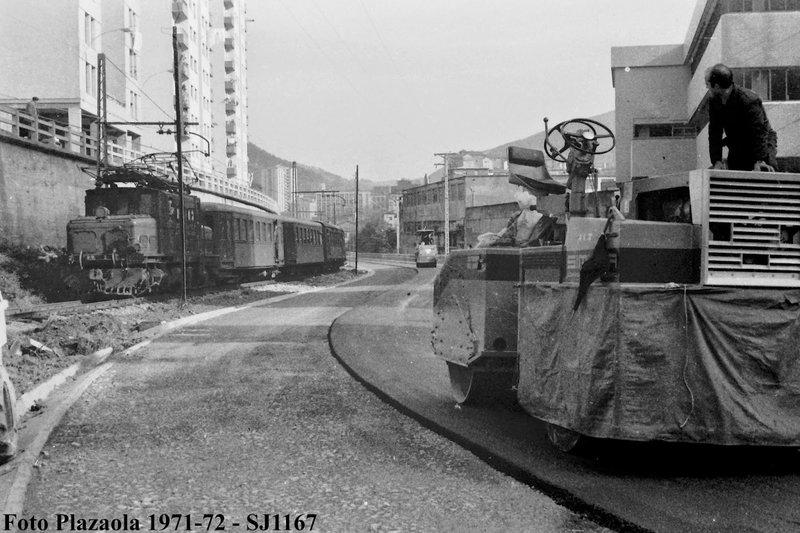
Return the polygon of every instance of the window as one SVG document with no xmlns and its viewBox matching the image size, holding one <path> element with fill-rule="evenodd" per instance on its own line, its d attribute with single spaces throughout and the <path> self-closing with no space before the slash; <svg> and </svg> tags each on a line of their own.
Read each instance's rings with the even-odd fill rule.
<svg viewBox="0 0 800 533">
<path fill-rule="evenodd" d="M 91 46 L 96 36 L 96 22 L 94 18 L 90 15 L 88 13 L 84 13 L 84 39 L 86 44 Z"/>
<path fill-rule="evenodd" d="M 130 91 L 129 95 L 130 101 L 129 99 L 130 113 L 132 118 L 138 119 L 139 115 L 139 111 L 138 94 L 134 91 Z"/>
<path fill-rule="evenodd" d="M 85 63 L 85 89 L 87 93 L 93 96 L 96 96 L 96 67 L 89 63 Z"/>
<path fill-rule="evenodd" d="M 638 124 L 634 125 L 634 138 L 693 138 L 697 136 L 696 129 L 692 126 L 681 123 L 667 123 L 665 124 Z"/>
<path fill-rule="evenodd" d="M 800 100 L 800 67 L 778 67 L 757 69 L 753 68 L 733 69 L 734 81 L 737 85 L 753 90 L 765 101 L 779 101 Z"/>
<path fill-rule="evenodd" d="M 134 79 L 138 78 L 138 56 L 137 52 L 132 49 L 128 49 L 128 68 L 130 77 Z"/>
<path fill-rule="evenodd" d="M 800 10 L 800 1 L 796 0 L 724 0 L 720 6 L 720 12 L 723 13 L 776 11 L 789 11 Z"/>
</svg>

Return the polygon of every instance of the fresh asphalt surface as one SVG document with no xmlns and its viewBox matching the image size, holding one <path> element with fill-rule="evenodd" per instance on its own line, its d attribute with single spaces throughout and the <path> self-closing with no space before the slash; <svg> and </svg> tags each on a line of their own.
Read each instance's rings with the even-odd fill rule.
<svg viewBox="0 0 800 533">
<path fill-rule="evenodd" d="M 23 515 L 69 513 L 113 518 L 126 512 L 139 517 L 152 513 L 259 513 L 295 513 L 320 511 L 322 531 L 602 531 L 580 517 L 587 514 L 604 526 L 621 531 L 800 531 L 800 454 L 793 450 L 739 450 L 688 446 L 597 443 L 589 455 L 578 457 L 558 453 L 546 441 L 542 425 L 513 407 L 457 408 L 451 400 L 445 363 L 434 358 L 429 344 L 433 270 L 388 269 L 351 285 L 297 297 L 192 326 L 162 338 L 142 355 L 119 361 L 81 396 L 51 437 L 29 487 Z M 485 461 L 566 505 L 572 512 L 542 500 L 538 493 L 496 477 L 453 447 L 381 403 L 355 383 L 330 356 L 330 350 L 351 373 L 389 403 L 475 453 Z"/>
</svg>

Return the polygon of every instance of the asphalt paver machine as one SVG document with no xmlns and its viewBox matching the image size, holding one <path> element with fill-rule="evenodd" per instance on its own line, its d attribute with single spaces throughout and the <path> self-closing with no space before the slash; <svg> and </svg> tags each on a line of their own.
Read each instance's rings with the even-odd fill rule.
<svg viewBox="0 0 800 533">
<path fill-rule="evenodd" d="M 506 246 L 460 250 L 451 253 L 434 282 L 433 350 L 447 363 L 454 399 L 461 404 L 479 403 L 512 396 L 526 412 L 546 423 L 549 440 L 564 452 L 575 449 L 584 436 L 639 441 L 653 440 L 734 445 L 800 446 L 800 174 L 697 170 L 621 183 L 618 191 L 598 190 L 594 156 L 614 149 L 615 137 L 608 127 L 589 119 L 574 119 L 546 129 L 544 151 L 509 147 L 509 180 L 534 192 L 543 221 L 541 236 L 524 247 Z M 545 155 L 566 165 L 568 177 L 565 185 L 551 178 L 544 163 Z"/>
</svg>

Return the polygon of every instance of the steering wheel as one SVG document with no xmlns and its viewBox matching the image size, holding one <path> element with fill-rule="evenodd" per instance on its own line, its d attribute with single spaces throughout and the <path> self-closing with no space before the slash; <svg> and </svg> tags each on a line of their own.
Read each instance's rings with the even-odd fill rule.
<svg viewBox="0 0 800 533">
<path fill-rule="evenodd" d="M 546 136 L 544 142 L 544 150 L 550 158 L 556 161 L 566 163 L 567 159 L 564 153 L 569 149 L 573 149 L 579 152 L 594 155 L 609 153 L 615 147 L 616 141 L 614 134 L 608 127 L 601 123 L 592 119 L 580 118 L 570 120 L 559 123 L 549 130 L 547 129 L 548 119 L 544 118 Z M 612 142 L 610 147 L 598 151 L 596 143 L 591 142 L 610 137 Z M 559 149 L 551 142 L 550 138 L 553 133 L 558 133 L 563 140 L 564 146 Z M 584 148 L 588 144 L 595 144 L 595 149 Z"/>
</svg>

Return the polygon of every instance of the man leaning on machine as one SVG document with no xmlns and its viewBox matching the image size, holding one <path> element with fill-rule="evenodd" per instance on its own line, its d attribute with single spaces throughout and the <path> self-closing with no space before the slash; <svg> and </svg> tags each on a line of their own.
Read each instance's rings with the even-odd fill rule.
<svg viewBox="0 0 800 533">
<path fill-rule="evenodd" d="M 705 77 L 709 93 L 709 150 L 712 167 L 718 169 L 774 172 L 777 166 L 777 135 L 770 124 L 760 97 L 752 90 L 737 86 L 733 81 L 733 74 L 730 68 L 720 63 L 707 70 Z M 722 146 L 728 146 L 727 167 L 722 157 Z M 722 139 L 723 131 L 727 137 Z"/>
</svg>

